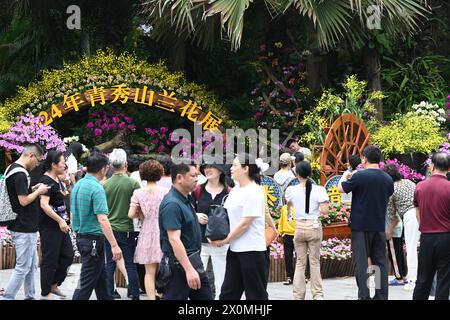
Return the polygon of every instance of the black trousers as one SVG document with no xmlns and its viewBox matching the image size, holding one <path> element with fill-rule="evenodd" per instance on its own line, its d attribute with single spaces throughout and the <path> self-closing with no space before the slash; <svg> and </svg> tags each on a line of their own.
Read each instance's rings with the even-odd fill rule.
<svg viewBox="0 0 450 320">
<path fill-rule="evenodd" d="M 436 233 L 434 234 L 421 234 L 420 241 L 420 246 L 418 260 L 418 270 L 417 279 L 413 295 L 413 300 L 428 300 L 435 272 L 437 277 L 435 297 L 435 300 L 449 300 L 450 282 L 450 233 Z"/>
<path fill-rule="evenodd" d="M 283 241 L 285 260 L 286 273 L 287 277 L 293 279 L 294 277 L 293 252 L 294 254 L 294 245 L 293 241 L 294 237 L 295 236 L 287 235 L 286 234 L 282 237 Z"/>
<path fill-rule="evenodd" d="M 138 274 L 139 286 L 141 290 L 141 291 L 145 292 L 145 265 L 140 264 L 136 263 L 136 269 Z M 139 232 L 135 232 L 135 242 L 137 243 L 139 236 Z"/>
<path fill-rule="evenodd" d="M 41 290 L 41 295 L 46 296 L 50 293 L 52 285 L 60 286 L 67 276 L 67 270 L 73 262 L 74 254 L 70 236 L 68 233 L 64 233 L 60 230 L 55 228 L 44 228 L 39 230 L 42 254 L 41 270 L 40 274 Z"/>
<path fill-rule="evenodd" d="M 104 241 L 105 242 L 104 237 L 79 236 L 77 238 L 77 246 L 81 255 L 82 263 L 80 278 L 76 289 L 73 296 L 72 300 L 89 300 L 89 299 L 94 289 L 98 300 L 113 300 L 108 290 L 105 263 Z M 95 250 L 93 250 L 94 240 L 95 242 Z"/>
<path fill-rule="evenodd" d="M 171 263 L 172 278 L 168 284 L 164 292 L 164 300 L 187 300 L 188 298 L 191 300 L 214 300 L 214 299 L 208 278 L 207 273 L 200 274 L 201 287 L 197 290 L 193 290 L 188 286 L 185 273 L 182 266 L 178 264 Z"/>
<path fill-rule="evenodd" d="M 406 266 L 404 256 L 404 252 L 403 245 L 404 243 L 403 238 L 392 237 L 392 245 L 390 241 L 387 241 L 387 245 L 389 257 L 390 262 L 394 269 L 394 273 L 396 278 L 400 280 L 401 280 L 406 277 L 407 273 L 406 270 Z M 395 269 L 394 264 L 393 257 L 393 253 L 396 259 L 398 270 Z M 391 246 L 391 244 L 393 248 L 392 250 Z"/>
<path fill-rule="evenodd" d="M 373 271 L 375 274 L 375 284 L 376 284 L 374 300 L 388 300 L 388 284 L 387 263 L 386 240 L 385 232 L 374 232 L 352 231 L 351 242 L 353 260 L 356 268 L 356 279 L 358 287 L 358 299 L 363 300 L 370 300 L 370 291 L 368 282 L 368 278 Z M 372 263 L 371 271 L 368 268 L 368 259 L 370 256 Z"/>
<path fill-rule="evenodd" d="M 227 254 L 225 277 L 222 287 L 219 299 L 222 300 L 240 300 L 242 295 L 244 291 L 247 300 L 268 300 L 268 294 L 266 288 L 267 284 L 266 271 L 266 251 L 233 252 L 230 249 Z"/>
</svg>

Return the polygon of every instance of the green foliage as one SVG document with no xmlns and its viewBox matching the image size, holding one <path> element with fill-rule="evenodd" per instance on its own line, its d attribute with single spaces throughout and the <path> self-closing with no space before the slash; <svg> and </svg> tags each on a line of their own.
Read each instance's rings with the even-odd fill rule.
<svg viewBox="0 0 450 320">
<path fill-rule="evenodd" d="M 335 94 L 330 90 L 325 90 L 315 106 L 312 110 L 305 112 L 302 123 L 308 131 L 300 139 L 303 143 L 310 144 L 318 144 L 320 145 L 324 143 L 325 135 L 324 127 L 331 125 L 337 117 L 345 113 L 353 114 L 359 118 L 364 120 L 369 127 L 376 123 L 375 118 L 376 110 L 371 100 L 384 98 L 384 96 L 380 91 L 366 92 L 365 90 L 367 83 L 364 81 L 359 81 L 355 74 L 347 77 L 342 85 L 346 91 L 340 95 Z"/>
<path fill-rule="evenodd" d="M 386 96 L 388 97 L 384 103 L 385 115 L 387 119 L 391 118 L 396 113 L 404 113 L 411 110 L 411 106 L 415 103 L 418 103 L 423 100 L 442 105 L 445 99 L 448 84 L 442 75 L 441 66 L 450 62 L 450 60 L 440 55 L 427 55 L 420 57 L 416 57 L 409 62 L 405 63 L 385 57 L 385 60 L 392 63 L 391 67 L 382 69 L 381 73 Z"/>
<path fill-rule="evenodd" d="M 429 118 L 412 114 L 407 114 L 397 118 L 389 124 L 381 127 L 371 136 L 372 144 L 380 147 L 384 155 L 388 155 L 398 153 L 402 154 L 415 152 L 428 153 L 438 148 L 440 144 L 444 142 L 445 138 L 440 135 L 438 124 L 433 120 Z"/>
</svg>

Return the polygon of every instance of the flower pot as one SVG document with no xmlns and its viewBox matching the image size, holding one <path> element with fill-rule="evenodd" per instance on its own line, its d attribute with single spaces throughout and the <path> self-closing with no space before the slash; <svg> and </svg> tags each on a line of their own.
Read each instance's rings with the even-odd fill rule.
<svg viewBox="0 0 450 320">
<path fill-rule="evenodd" d="M 428 155 L 424 153 L 414 152 L 413 153 L 403 154 L 391 154 L 390 157 L 392 159 L 396 159 L 400 162 L 406 165 L 415 171 L 423 175 L 426 175 L 427 167 L 426 163 L 424 162 L 428 159 Z"/>
<path fill-rule="evenodd" d="M 323 226 L 322 231 L 323 229 L 323 240 L 327 240 L 327 239 L 336 237 L 339 239 L 351 238 L 351 230 L 347 223 L 331 223 L 331 224 Z"/>
</svg>

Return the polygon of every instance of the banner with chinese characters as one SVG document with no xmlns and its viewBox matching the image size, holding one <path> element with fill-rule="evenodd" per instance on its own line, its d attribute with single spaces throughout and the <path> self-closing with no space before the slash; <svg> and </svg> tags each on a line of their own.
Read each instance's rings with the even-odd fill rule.
<svg viewBox="0 0 450 320">
<path fill-rule="evenodd" d="M 55 119 L 60 118 L 65 114 L 73 111 L 78 112 L 81 107 L 90 106 L 88 107 L 102 106 L 108 103 L 119 103 L 123 104 L 130 103 L 139 104 L 151 109 L 155 108 L 178 114 L 182 117 L 194 122 L 199 122 L 202 126 L 204 130 L 218 129 L 223 120 L 209 111 L 205 113 L 202 106 L 196 104 L 196 102 L 177 99 L 174 92 L 169 92 L 164 89 L 162 93 L 153 91 L 146 86 L 139 88 L 129 88 L 124 83 L 107 88 L 99 87 L 95 86 L 91 89 L 83 93 L 77 93 L 70 95 L 65 95 L 62 103 L 52 105 L 49 110 L 40 112 L 39 116 L 43 117 L 45 124 L 50 125 Z"/>
</svg>

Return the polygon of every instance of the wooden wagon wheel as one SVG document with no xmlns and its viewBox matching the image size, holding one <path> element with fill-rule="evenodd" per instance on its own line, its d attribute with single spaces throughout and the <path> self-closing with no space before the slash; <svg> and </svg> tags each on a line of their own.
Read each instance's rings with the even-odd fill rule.
<svg viewBox="0 0 450 320">
<path fill-rule="evenodd" d="M 332 176 L 337 175 L 347 169 L 347 164 L 349 156 L 353 154 L 357 154 L 361 156 L 363 150 L 368 144 L 370 140 L 370 136 L 366 127 L 362 120 L 351 114 L 344 114 L 335 120 L 327 134 L 320 158 L 321 176 L 321 186 Z"/>
</svg>

